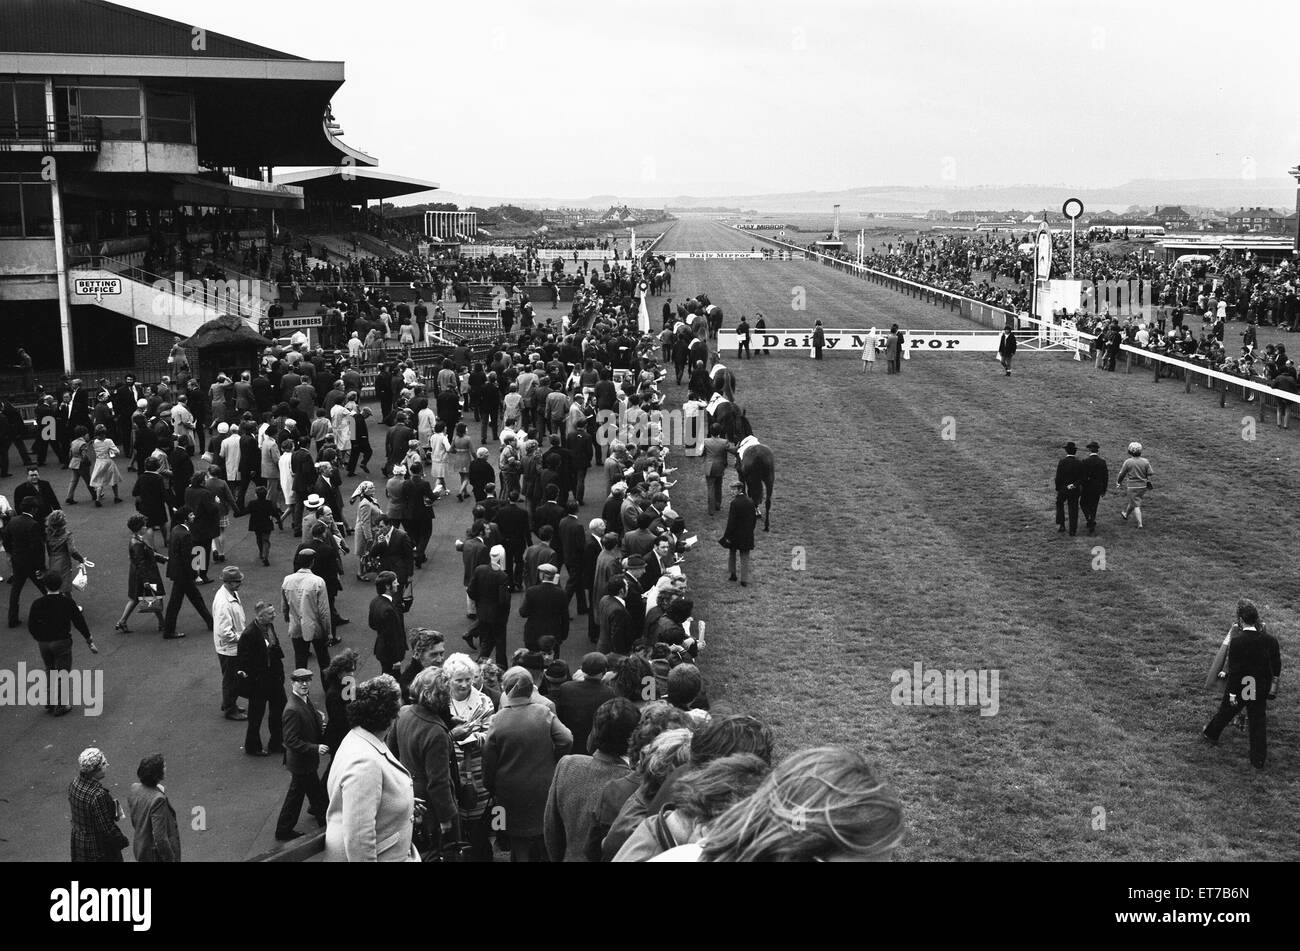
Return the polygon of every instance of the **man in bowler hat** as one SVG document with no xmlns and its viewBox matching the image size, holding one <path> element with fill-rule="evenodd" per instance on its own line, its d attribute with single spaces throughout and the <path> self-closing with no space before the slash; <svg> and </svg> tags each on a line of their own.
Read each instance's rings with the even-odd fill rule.
<svg viewBox="0 0 1300 951">
<path fill-rule="evenodd" d="M 1069 535 L 1074 536 L 1077 531 L 1082 472 L 1080 461 L 1076 458 L 1077 446 L 1071 441 L 1064 445 L 1065 456 L 1059 461 L 1055 477 L 1056 499 L 1056 520 L 1059 532 L 1066 531 L 1065 514 L 1067 503 L 1069 514 Z"/>
<path fill-rule="evenodd" d="M 1109 480 L 1107 463 L 1099 454 L 1100 446 L 1095 440 L 1087 444 L 1089 455 L 1080 462 L 1080 502 L 1089 535 L 1096 535 L 1096 518 L 1100 500 L 1106 492 Z"/>
</svg>

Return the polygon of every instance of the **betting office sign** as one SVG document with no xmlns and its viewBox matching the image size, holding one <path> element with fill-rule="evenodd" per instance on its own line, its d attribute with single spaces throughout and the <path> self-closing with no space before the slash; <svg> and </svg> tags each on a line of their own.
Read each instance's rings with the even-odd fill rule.
<svg viewBox="0 0 1300 951">
<path fill-rule="evenodd" d="M 989 331 L 924 331 L 904 331 L 904 348 L 913 353 L 936 352 L 997 352 L 1000 333 Z M 812 330 L 807 327 L 795 329 L 768 329 L 760 332 L 751 330 L 750 339 L 751 350 L 765 349 L 773 352 L 805 355 L 812 349 Z M 872 335 L 870 331 L 825 329 L 825 351 L 849 353 L 860 356 Z M 718 346 L 721 354 L 735 353 L 739 339 L 735 331 L 719 331 Z M 887 344 L 888 331 L 876 331 L 874 335 L 876 349 L 883 351 Z"/>
</svg>

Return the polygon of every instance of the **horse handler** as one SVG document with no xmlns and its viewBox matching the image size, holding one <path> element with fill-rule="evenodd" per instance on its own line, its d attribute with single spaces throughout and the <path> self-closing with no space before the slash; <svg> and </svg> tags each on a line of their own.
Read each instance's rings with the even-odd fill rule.
<svg viewBox="0 0 1300 951">
<path fill-rule="evenodd" d="M 746 484 L 740 480 L 732 484 L 735 493 L 730 506 L 727 524 L 719 544 L 729 550 L 729 581 L 737 581 L 737 555 L 740 562 L 740 583 L 743 588 L 748 586 L 750 575 L 750 553 L 755 548 L 754 535 L 757 518 L 756 506 L 746 493 Z"/>
</svg>

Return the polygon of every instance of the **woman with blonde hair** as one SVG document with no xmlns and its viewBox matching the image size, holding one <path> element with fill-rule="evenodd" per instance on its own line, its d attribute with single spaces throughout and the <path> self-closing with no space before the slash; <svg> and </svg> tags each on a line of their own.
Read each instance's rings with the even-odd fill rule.
<svg viewBox="0 0 1300 951">
<path fill-rule="evenodd" d="M 1153 472 L 1151 464 L 1143 455 L 1143 446 L 1135 441 L 1129 444 L 1128 449 L 1129 458 L 1122 464 L 1117 480 L 1117 487 L 1124 490 L 1126 480 L 1132 480 L 1127 487 L 1127 502 L 1121 516 L 1124 520 L 1128 519 L 1130 512 L 1134 513 L 1139 530 L 1143 527 L 1141 507 L 1141 499 L 1153 486 L 1151 479 Z"/>
<path fill-rule="evenodd" d="M 448 678 L 451 694 L 448 708 L 451 726 L 450 733 L 461 785 L 458 797 L 458 814 L 461 838 L 470 845 L 473 861 L 492 862 L 492 850 L 489 842 L 490 818 L 487 814 L 489 795 L 483 781 L 482 746 L 495 712 L 492 700 L 474 684 L 481 675 L 479 667 L 466 653 L 453 653 L 444 660 L 442 667 Z"/>
<path fill-rule="evenodd" d="M 89 484 L 97 507 L 101 507 L 105 488 L 111 487 L 114 495 L 114 501 L 118 503 L 122 501 L 118 488 L 121 481 L 121 473 L 114 459 L 120 454 L 120 449 L 110 437 L 105 426 L 99 424 L 94 431 L 94 436 L 91 446 L 95 460 Z"/>
<path fill-rule="evenodd" d="M 650 861 L 766 862 L 889 861 L 905 834 L 901 802 L 861 754 L 840 745 L 805 749 L 784 759 L 768 776 L 753 795 L 728 809 L 710 825 L 705 840 L 671 849 Z"/>
<path fill-rule="evenodd" d="M 86 560 L 76 548 L 67 525 L 67 517 L 63 511 L 56 509 L 47 516 L 46 523 L 47 573 L 58 574 L 63 578 L 62 591 L 70 597 L 74 590 L 72 583 L 74 575 L 73 562 L 80 564 L 87 564 Z"/>
</svg>

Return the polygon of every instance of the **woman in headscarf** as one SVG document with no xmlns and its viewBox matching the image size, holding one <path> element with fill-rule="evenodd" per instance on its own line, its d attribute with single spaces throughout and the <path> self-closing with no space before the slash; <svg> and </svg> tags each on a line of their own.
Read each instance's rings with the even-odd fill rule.
<svg viewBox="0 0 1300 951">
<path fill-rule="evenodd" d="M 106 426 L 100 425 L 95 428 L 94 437 L 91 446 L 95 460 L 89 484 L 97 507 L 101 507 L 104 489 L 111 486 L 114 496 L 114 501 L 118 503 L 122 501 L 118 488 L 121 481 L 121 473 L 114 459 L 120 454 L 120 449 L 109 436 Z"/>
<path fill-rule="evenodd" d="M 367 480 L 362 482 L 354 492 L 351 499 L 357 506 L 354 523 L 355 541 L 358 558 L 357 580 L 370 581 L 366 571 L 366 559 L 379 533 L 382 510 L 374 498 L 375 486 L 373 482 Z"/>
<path fill-rule="evenodd" d="M 573 733 L 561 722 L 552 709 L 540 701 L 530 672 L 522 667 L 511 667 L 502 679 L 506 695 L 489 731 L 483 747 L 483 774 L 485 786 L 494 793 L 497 805 L 502 808 L 513 862 L 545 861 L 545 848 L 543 837 L 545 805 L 557 762 L 572 749 Z"/>
<path fill-rule="evenodd" d="M 67 524 L 67 518 L 64 512 L 56 509 L 49 514 L 46 521 L 47 573 L 61 575 L 63 581 L 62 592 L 71 597 L 74 590 L 72 583 L 74 574 L 72 563 L 85 564 L 86 560 L 74 546 Z"/>
<path fill-rule="evenodd" d="M 458 812 L 462 838 L 470 844 L 473 860 L 483 862 L 492 862 L 492 852 L 489 842 L 490 818 L 487 814 L 489 795 L 483 783 L 481 749 L 495 712 L 494 704 L 488 695 L 473 685 L 480 674 L 479 668 L 469 656 L 463 653 L 455 653 L 446 658 L 442 667 L 449 680 L 451 694 L 449 704 L 450 734 L 461 784 L 458 800 Z"/>
<path fill-rule="evenodd" d="M 78 756 L 78 776 L 68 788 L 71 818 L 71 861 L 76 862 L 123 862 L 121 851 L 131 843 L 116 823 L 121 816 L 121 808 L 102 784 L 109 764 L 101 750 L 92 747 L 85 750 Z"/>
<path fill-rule="evenodd" d="M 511 605 L 511 592 L 509 576 L 505 572 L 505 548 L 497 544 L 489 550 L 489 564 L 475 567 L 467 587 L 467 595 L 475 604 L 477 621 L 464 638 L 473 646 L 476 637 L 482 642 L 478 645 L 480 660 L 490 657 L 494 652 L 497 665 L 506 666 L 506 637 Z"/>
</svg>

